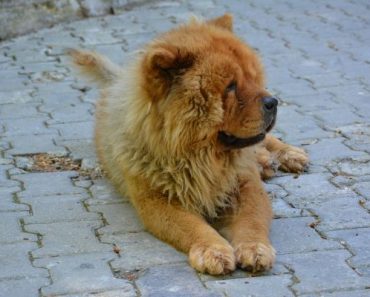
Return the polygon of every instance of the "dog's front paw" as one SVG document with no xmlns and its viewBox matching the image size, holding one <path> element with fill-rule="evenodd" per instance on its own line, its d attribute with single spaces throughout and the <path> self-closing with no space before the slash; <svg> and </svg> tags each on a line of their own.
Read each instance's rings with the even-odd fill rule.
<svg viewBox="0 0 370 297">
<path fill-rule="evenodd" d="M 275 249 L 269 244 L 265 244 L 258 242 L 248 242 L 239 244 L 235 248 L 235 252 L 236 260 L 237 264 L 240 268 L 245 269 L 254 273 L 263 271 L 271 269 L 273 264 L 275 260 Z"/>
<path fill-rule="evenodd" d="M 212 275 L 221 275 L 229 273 L 235 270 L 235 258 L 233 249 L 230 245 L 222 244 L 216 244 L 208 246 L 197 244 L 192 246 L 189 252 L 189 259 L 191 266 L 200 272 L 204 273 L 208 273 Z"/>
<path fill-rule="evenodd" d="M 289 145 L 287 147 L 279 151 L 277 156 L 280 164 L 279 170 L 280 169 L 287 172 L 298 173 L 302 172 L 307 166 L 309 161 L 307 153 L 303 150 L 303 149 Z"/>
</svg>

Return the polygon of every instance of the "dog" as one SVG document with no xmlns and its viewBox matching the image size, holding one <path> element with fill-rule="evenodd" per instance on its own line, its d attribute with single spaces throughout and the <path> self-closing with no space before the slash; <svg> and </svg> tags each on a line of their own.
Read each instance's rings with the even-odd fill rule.
<svg viewBox="0 0 370 297">
<path fill-rule="evenodd" d="M 100 84 L 101 97 L 97 104 L 95 137 L 98 159 L 104 171 L 121 194 L 128 196 L 148 231 L 188 255 L 191 266 L 201 273 L 220 275 L 232 272 L 238 267 L 255 272 L 271 269 L 275 259 L 275 251 L 269 240 L 269 230 L 272 214 L 270 202 L 261 179 L 271 177 L 275 172 L 274 163 L 287 172 L 301 172 L 308 163 L 308 156 L 303 150 L 284 143 L 268 133 L 273 127 L 276 119 L 278 100 L 266 91 L 262 65 L 256 53 L 233 33 L 233 15 L 227 14 L 207 21 L 193 20 L 159 36 L 147 45 L 132 64 L 124 69 L 95 52 L 73 49 L 68 52 L 81 72 Z"/>
</svg>

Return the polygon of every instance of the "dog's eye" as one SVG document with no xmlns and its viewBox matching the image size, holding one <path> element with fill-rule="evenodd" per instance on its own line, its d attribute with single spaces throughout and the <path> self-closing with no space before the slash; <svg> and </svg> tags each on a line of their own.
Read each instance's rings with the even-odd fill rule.
<svg viewBox="0 0 370 297">
<path fill-rule="evenodd" d="M 225 90 L 226 95 L 227 94 L 231 92 L 235 92 L 237 87 L 236 81 L 233 80 L 233 82 L 232 80 Z"/>
</svg>

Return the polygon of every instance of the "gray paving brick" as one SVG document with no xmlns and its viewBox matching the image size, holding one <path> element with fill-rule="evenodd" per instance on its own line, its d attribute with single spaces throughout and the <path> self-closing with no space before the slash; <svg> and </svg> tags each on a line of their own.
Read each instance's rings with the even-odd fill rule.
<svg viewBox="0 0 370 297">
<path fill-rule="evenodd" d="M 57 195 L 68 194 L 82 194 L 86 193 L 84 189 L 78 187 L 74 187 L 71 181 L 71 177 L 76 177 L 78 174 L 72 171 L 65 172 L 59 172 L 37 173 L 29 173 L 17 176 L 16 179 L 22 181 L 24 184 L 25 190 L 17 194 L 21 198 L 40 196 L 52 196 Z M 51 188 L 50 185 L 54 185 Z"/>
<path fill-rule="evenodd" d="M 7 141 L 11 143 L 11 149 L 6 152 L 7 155 L 20 155 L 29 154 L 46 153 L 60 155 L 66 155 L 66 149 L 60 146 L 56 146 L 53 140 L 56 136 L 56 134 L 51 134 L 49 135 L 29 135 L 20 137 L 14 136 L 5 138 Z"/>
<path fill-rule="evenodd" d="M 37 241 L 37 237 L 33 234 L 26 233 L 22 231 L 22 227 L 20 221 L 21 218 L 30 214 L 27 212 L 5 212 L 0 214 L 0 235 L 1 233 L 0 242 L 3 243 L 10 243 L 26 241 Z"/>
<path fill-rule="evenodd" d="M 346 264 L 346 260 L 351 256 L 348 251 L 342 250 L 336 250 L 332 251 L 321 251 L 302 254 L 292 254 L 280 256 L 280 261 L 290 266 L 295 271 L 295 276 L 299 279 L 299 283 L 293 284 L 292 288 L 299 294 L 308 293 L 312 293 L 322 291 L 359 288 L 358 289 L 364 288 L 369 285 L 370 279 L 362 278 Z"/>
<path fill-rule="evenodd" d="M 367 160 L 362 161 L 360 160 L 344 160 L 331 167 L 331 170 L 336 174 L 346 175 L 359 176 L 368 175 L 370 174 L 370 170 L 369 161 Z"/>
<path fill-rule="evenodd" d="M 12 119 L 16 119 L 32 117 L 38 117 L 41 115 L 40 114 L 37 110 L 38 103 L 26 103 L 24 104 L 6 104 L 0 105 L 0 115 L 2 120 Z"/>
<path fill-rule="evenodd" d="M 317 173 L 312 174 L 307 174 L 301 175 L 297 178 L 291 175 L 287 176 L 280 177 L 274 178 L 271 182 L 281 185 L 290 195 L 284 198 L 284 199 L 298 208 L 310 207 L 314 204 L 319 204 L 323 201 L 326 201 L 336 194 L 340 194 L 353 193 L 348 189 L 338 189 L 328 181 L 329 177 L 327 174 Z M 327 195 L 330 194 L 330 197 Z"/>
<path fill-rule="evenodd" d="M 60 132 L 61 136 L 60 138 L 63 140 L 71 140 L 88 139 L 92 139 L 93 137 L 93 122 L 91 121 L 87 121 L 83 122 L 69 123 L 57 124 L 53 124 L 49 126 L 56 129 Z"/>
<path fill-rule="evenodd" d="M 21 279 L 16 279 L 6 280 L 0 281 L 0 291 L 3 296 L 22 297 L 26 296 L 30 297 L 34 297 L 39 296 L 39 289 L 40 287 L 48 285 L 50 281 L 48 278 L 27 278 Z"/>
<path fill-rule="evenodd" d="M 349 259 L 349 263 L 355 267 L 366 266 L 370 266 L 370 252 L 369 248 L 370 242 L 370 228 L 357 228 L 359 229 L 342 230 L 327 232 L 326 233 L 330 238 L 334 238 L 341 242 L 345 242 L 345 244 L 349 247 L 350 251 L 355 255 Z"/>
<path fill-rule="evenodd" d="M 364 182 L 356 183 L 353 188 L 356 192 L 360 194 L 360 195 L 368 200 L 370 200 L 370 181 L 368 181 Z"/>
<path fill-rule="evenodd" d="M 184 262 L 187 260 L 187 256 L 184 254 L 177 251 L 169 245 L 155 238 L 151 235 L 145 232 L 141 232 L 137 233 L 131 233 L 115 235 L 103 235 L 101 238 L 103 242 L 115 243 L 122 249 L 121 256 L 110 263 L 115 270 L 127 271 L 146 268 L 156 265 L 162 264 Z"/>
<path fill-rule="evenodd" d="M 22 104 L 30 102 L 40 102 L 40 100 L 31 96 L 31 95 L 34 90 L 33 88 L 29 87 L 28 88 L 16 90 L 6 91 L 0 91 L 0 104 L 17 104 L 21 103 Z"/>
<path fill-rule="evenodd" d="M 319 205 L 313 207 L 313 211 L 319 216 L 321 221 L 318 227 L 321 231 L 343 229 L 347 228 L 370 227 L 370 216 L 369 212 L 364 209 L 359 203 L 360 198 L 356 195 L 336 195 L 331 197 L 327 201 L 323 202 Z"/>
<path fill-rule="evenodd" d="M 73 195 L 39 196 L 32 196 L 19 199 L 22 201 L 32 206 L 32 216 L 25 217 L 23 221 L 27 224 L 35 224 L 39 223 L 44 224 L 48 223 L 72 221 L 95 221 L 100 220 L 99 214 L 87 212 L 87 211 L 82 202 L 82 201 L 88 197 L 87 195 L 75 194 Z M 55 207 L 56 204 L 59 207 Z"/>
<path fill-rule="evenodd" d="M 42 296 L 50 296 L 72 294 L 78 294 L 80 297 L 85 292 L 97 292 L 113 290 L 133 290 L 132 285 L 126 280 L 114 278 L 107 262 L 116 256 L 112 253 L 94 253 L 91 254 L 68 256 L 40 259 L 34 261 L 36 266 L 46 267 L 50 270 L 51 278 L 53 279 L 53 283 L 49 286 L 41 288 Z"/>
<path fill-rule="evenodd" d="M 321 139 L 317 142 L 313 144 L 305 146 L 310 158 L 310 162 L 321 165 L 325 165 L 336 160 L 345 159 L 370 159 L 367 153 L 351 150 L 347 146 L 343 144 L 344 140 L 343 138 L 331 138 L 329 139 Z M 333 147 L 335 147 L 335 154 L 333 154 Z"/>
<path fill-rule="evenodd" d="M 114 234 L 118 233 L 139 232 L 145 230 L 136 213 L 136 212 L 130 203 L 120 203 L 118 204 L 111 204 L 90 206 L 89 209 L 95 212 L 102 213 L 102 214 L 108 225 L 101 228 L 98 231 L 99 234 Z"/>
<path fill-rule="evenodd" d="M 119 289 L 120 290 L 111 290 L 107 291 L 105 290 L 101 292 L 94 292 L 88 293 L 86 292 L 80 293 L 76 295 L 75 294 L 71 295 L 59 295 L 55 297 L 136 297 L 137 295 L 136 290 L 131 286 L 127 286 L 127 287 Z"/>
<path fill-rule="evenodd" d="M 248 278 L 227 280 L 211 281 L 206 283 L 207 287 L 219 290 L 227 296 L 232 297 L 246 296 L 261 297 L 270 296 L 273 291 L 274 296 L 289 297 L 295 296 L 289 288 L 289 287 L 293 282 L 290 275 L 279 275 L 277 276 L 265 276 Z"/>
<path fill-rule="evenodd" d="M 0 212 L 13 211 L 29 211 L 29 206 L 22 204 L 16 203 L 14 199 L 14 195 L 11 193 L 3 191 L 0 190 L 0 197 L 1 195 L 0 204 Z"/>
<path fill-rule="evenodd" d="M 37 244 L 29 242 L 21 242 L 23 243 L 7 244 L 0 244 L 0 263 L 2 268 L 0 271 L 0 280 L 6 279 L 33 278 L 48 277 L 48 273 L 46 269 L 38 268 L 32 266 L 29 255 L 29 252 L 37 248 Z"/>
<path fill-rule="evenodd" d="M 94 184 L 89 189 L 93 197 L 85 201 L 89 205 L 101 204 L 112 203 L 117 203 L 123 201 L 127 202 L 128 201 L 127 197 L 124 197 L 118 193 L 116 191 L 114 188 L 107 180 L 103 179 L 98 179 L 100 180 L 94 180 Z"/>
<path fill-rule="evenodd" d="M 315 218 L 306 217 L 301 218 L 295 218 L 277 219 L 273 220 L 271 228 L 271 240 L 278 254 L 296 253 L 300 253 L 319 250 L 334 249 L 342 248 L 339 243 L 321 238 L 317 232 L 312 228 L 310 226 L 311 223 L 315 222 Z"/>
<path fill-rule="evenodd" d="M 326 293 L 306 294 L 301 295 L 299 296 L 308 297 L 365 297 L 369 296 L 370 292 L 370 290 L 353 290 L 347 291 L 348 290 L 341 292 L 337 291 L 337 292 Z"/>
<path fill-rule="evenodd" d="M 71 158 L 79 160 L 86 158 L 96 158 L 94 145 L 92 139 L 67 140 L 64 140 L 56 139 L 56 143 L 58 146 L 62 146 L 67 148 L 70 153 Z"/>
<path fill-rule="evenodd" d="M 30 135 L 51 134 L 55 134 L 55 130 L 46 128 L 45 122 L 48 118 L 40 115 L 38 118 L 26 118 L 18 119 L 4 120 L 0 122 L 4 125 L 6 131 L 3 136 L 15 136 Z"/>
<path fill-rule="evenodd" d="M 102 251 L 111 251 L 112 247 L 109 245 L 100 243 L 98 239 L 96 238 L 94 230 L 101 226 L 102 222 L 86 221 L 81 221 L 77 222 L 60 222 L 44 224 L 33 224 L 25 225 L 25 229 L 29 232 L 37 233 L 42 235 L 42 247 L 32 252 L 33 257 L 38 258 L 49 256 L 54 257 L 61 255 L 88 253 Z"/>
<path fill-rule="evenodd" d="M 202 296 L 209 297 L 223 296 L 223 294 L 214 292 L 204 287 L 193 269 L 187 265 L 183 264 L 178 264 L 174 265 L 163 265 L 149 268 L 136 282 L 136 284 L 142 296 L 164 297 L 177 296 L 181 297 L 190 296 L 198 297 Z"/>
</svg>

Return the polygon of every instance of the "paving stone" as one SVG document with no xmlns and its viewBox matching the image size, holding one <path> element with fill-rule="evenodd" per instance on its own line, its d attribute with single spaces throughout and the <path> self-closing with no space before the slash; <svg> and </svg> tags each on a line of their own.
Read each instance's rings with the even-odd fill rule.
<svg viewBox="0 0 370 297">
<path fill-rule="evenodd" d="M 312 207 L 313 211 L 319 216 L 321 221 L 317 228 L 321 231 L 343 229 L 347 228 L 370 227 L 370 214 L 363 208 L 361 206 L 359 202 L 360 198 L 356 195 L 336 195 L 331 197 L 327 201 L 320 203 L 320 205 Z"/>
<path fill-rule="evenodd" d="M 5 279 L 26 278 L 30 279 L 34 278 L 36 279 L 42 277 L 48 277 L 48 273 L 46 269 L 38 268 L 32 266 L 29 255 L 29 252 L 37 248 L 37 244 L 30 242 L 19 242 L 21 243 L 7 244 L 0 244 L 0 263 L 2 268 L 0 271 L 0 278 L 1 280 Z"/>
<path fill-rule="evenodd" d="M 321 139 L 316 143 L 309 145 L 305 146 L 305 148 L 309 154 L 310 162 L 317 164 L 323 165 L 327 164 L 336 160 L 345 159 L 369 159 L 369 155 L 363 152 L 355 151 L 350 149 L 345 145 L 343 144 L 344 140 L 343 138 L 331 138 L 329 139 Z M 333 154 L 333 147 L 335 147 L 335 154 Z"/>
<path fill-rule="evenodd" d="M 277 276 L 267 276 L 255 277 L 240 279 L 224 280 L 214 281 L 210 281 L 206 283 L 207 287 L 218 290 L 223 293 L 227 296 L 232 297 L 246 296 L 255 297 L 261 297 L 270 296 L 272 292 L 276 296 L 286 297 L 295 296 L 289 288 L 289 287 L 293 282 L 290 275 L 279 275 Z"/>
<path fill-rule="evenodd" d="M 45 123 L 48 118 L 44 117 L 40 115 L 38 118 L 29 118 L 15 119 L 0 121 L 5 127 L 6 131 L 3 136 L 15 136 L 30 135 L 51 134 L 55 134 L 55 131 L 46 127 Z"/>
<path fill-rule="evenodd" d="M 315 218 L 304 217 L 300 218 L 295 218 L 275 219 L 272 223 L 270 237 L 278 255 L 280 254 L 295 253 L 300 253 L 319 250 L 336 249 L 342 248 L 340 244 L 334 241 L 326 240 L 320 237 L 319 234 L 309 225 L 315 222 Z"/>
<path fill-rule="evenodd" d="M 336 129 L 341 126 L 347 125 L 355 123 L 360 123 L 362 122 L 362 118 L 355 114 L 354 112 L 350 111 L 348 107 L 344 106 L 345 107 L 335 109 L 333 110 L 327 110 L 315 111 L 315 116 L 321 120 L 324 126 L 328 129 Z"/>
<path fill-rule="evenodd" d="M 135 210 L 130 203 L 120 203 L 118 204 L 111 204 L 90 206 L 89 210 L 94 212 L 101 213 L 106 221 L 108 225 L 101 228 L 98 231 L 99 234 L 114 234 L 118 233 L 139 232 L 144 230 L 143 226 L 139 219 Z"/>
<path fill-rule="evenodd" d="M 68 140 L 63 140 L 57 139 L 56 144 L 60 146 L 66 147 L 70 153 L 71 158 L 76 160 L 80 160 L 86 158 L 96 158 L 95 154 L 95 150 L 93 142 L 91 139 Z"/>
<path fill-rule="evenodd" d="M 140 232 L 138 233 L 131 233 L 115 235 L 103 235 L 101 238 L 102 242 L 114 243 L 122 249 L 121 257 L 112 261 L 111 265 L 116 270 L 127 271 L 146 268 L 156 265 L 162 264 L 184 262 L 187 260 L 187 256 L 184 254 L 177 251 L 169 245 L 155 238 L 151 235 L 145 232 Z"/>
<path fill-rule="evenodd" d="M 100 292 L 91 292 L 85 293 L 87 292 L 80 293 L 77 295 L 59 295 L 55 297 L 136 297 L 137 295 L 135 288 L 131 286 L 127 286 L 127 287 L 119 289 L 120 290 L 112 290 Z"/>
<path fill-rule="evenodd" d="M 368 200 L 370 200 L 370 181 L 368 181 L 364 182 L 356 183 L 353 187 L 353 189 L 363 197 Z"/>
<path fill-rule="evenodd" d="M 91 253 L 93 254 L 88 254 L 69 256 L 63 256 L 51 258 L 39 259 L 34 261 L 35 266 L 45 267 L 49 269 L 53 283 L 49 286 L 41 288 L 41 293 L 45 296 L 65 295 L 67 294 L 71 295 L 76 294 L 79 296 L 85 292 L 99 292 L 113 290 L 119 290 L 128 291 L 133 290 L 132 285 L 126 280 L 114 278 L 108 264 L 111 259 L 116 256 L 112 253 Z"/>
<path fill-rule="evenodd" d="M 289 141 L 293 139 L 295 141 L 299 140 L 312 139 L 319 139 L 326 138 L 331 136 L 330 132 L 325 131 L 319 127 L 315 120 L 311 117 L 304 115 L 299 114 L 295 111 L 296 107 L 290 106 L 286 106 L 282 107 L 279 107 L 278 110 L 276 129 L 285 133 L 284 141 Z"/>
<path fill-rule="evenodd" d="M 18 192 L 18 197 L 23 198 L 41 196 L 67 195 L 74 194 L 82 194 L 86 193 L 84 189 L 78 187 L 74 187 L 72 183 L 71 178 L 78 176 L 77 172 L 69 171 L 64 172 L 58 172 L 36 173 L 29 173 L 17 176 L 16 179 L 22 181 L 24 184 L 25 190 L 19 193 Z M 51 184 L 54 187 L 50 187 Z"/>
<path fill-rule="evenodd" d="M 67 106 L 59 109 L 52 112 L 52 119 L 46 120 L 49 125 L 64 123 L 79 122 L 87 121 L 91 121 L 93 118 L 92 114 L 88 110 L 92 108 L 90 104 L 80 104 L 76 106 Z"/>
<path fill-rule="evenodd" d="M 26 241 L 37 241 L 37 237 L 33 234 L 23 232 L 22 227 L 20 223 L 21 218 L 29 215 L 29 212 L 5 212 L 0 214 L 0 235 L 1 233 L 0 242 L 3 243 L 12 243 Z"/>
<path fill-rule="evenodd" d="M 122 201 L 126 202 L 128 201 L 127 197 L 124 197 L 117 193 L 113 186 L 107 180 L 103 179 L 98 179 L 100 180 L 94 180 L 94 184 L 89 189 L 93 197 L 85 201 L 89 205 L 101 204 L 114 203 L 122 202 Z"/>
<path fill-rule="evenodd" d="M 357 228 L 359 229 L 342 230 L 327 232 L 328 237 L 336 239 L 341 242 L 345 242 L 354 256 L 349 259 L 349 263 L 355 267 L 366 266 L 370 266 L 370 252 L 369 248 L 370 242 L 370 228 Z"/>
<path fill-rule="evenodd" d="M 145 272 L 136 282 L 136 284 L 142 296 L 164 297 L 177 296 L 182 297 L 191 296 L 198 297 L 196 296 L 215 297 L 222 296 L 224 294 L 213 292 L 209 289 L 206 289 L 202 284 L 193 269 L 187 265 L 181 264 L 177 264 L 175 265 L 164 265 L 148 268 Z"/>
<path fill-rule="evenodd" d="M 0 191 L 0 197 L 1 195 L 0 204 L 0 214 L 1 212 L 12 211 L 29 211 L 30 209 L 27 205 L 23 204 L 16 203 L 14 200 L 13 194 L 11 193 L 2 193 L 4 191 Z"/>
<path fill-rule="evenodd" d="M 29 278 L 27 277 L 23 279 L 16 279 L 6 280 L 0 281 L 0 291 L 3 296 L 22 297 L 27 296 L 31 297 L 35 296 L 39 296 L 39 288 L 48 285 L 51 281 L 47 278 Z"/>
<path fill-rule="evenodd" d="M 0 115 L 2 120 L 13 119 L 22 119 L 30 117 L 40 117 L 41 114 L 38 112 L 37 107 L 40 104 L 34 103 L 26 103 L 22 104 L 6 104 L 0 105 Z"/>
<path fill-rule="evenodd" d="M 340 292 L 324 293 L 304 294 L 299 296 L 308 297 L 365 297 L 369 296 L 370 292 L 370 288 L 369 290 L 353 290 Z"/>
<path fill-rule="evenodd" d="M 100 227 L 103 223 L 96 221 L 81 221 L 77 222 L 60 222 L 44 224 L 33 224 L 25 225 L 25 229 L 29 232 L 37 233 L 42 235 L 42 247 L 32 252 L 33 257 L 40 258 L 48 256 L 53 257 L 63 255 L 89 253 L 101 251 L 111 251 L 112 247 L 109 245 L 100 243 L 98 239 L 96 238 L 94 230 Z"/>
<path fill-rule="evenodd" d="M 299 279 L 300 283 L 293 284 L 292 288 L 298 294 L 319 292 L 320 291 L 339 290 L 343 289 L 364 288 L 370 284 L 370 278 L 362 278 L 346 264 L 346 260 L 351 256 L 349 252 L 344 250 L 333 250 L 331 251 L 320 251 L 302 254 L 290 254 L 280 256 L 280 261 L 288 265 L 294 270 L 295 276 Z"/>
<path fill-rule="evenodd" d="M 370 174 L 370 170 L 369 161 L 367 160 L 363 161 L 359 160 L 344 160 L 335 165 L 331 167 L 331 169 L 335 174 L 346 175 L 359 176 L 368 175 Z"/>
<path fill-rule="evenodd" d="M 32 209 L 32 216 L 26 217 L 24 219 L 24 223 L 29 224 L 42 223 L 42 224 L 58 222 L 75 221 L 96 221 L 100 220 L 99 214 L 87 212 L 82 202 L 82 201 L 89 196 L 79 194 L 77 195 L 36 196 L 27 197 L 20 199 L 21 201 L 31 205 Z M 55 205 L 59 206 L 56 209 Z"/>
<path fill-rule="evenodd" d="M 298 208 L 313 207 L 311 206 L 319 204 L 323 201 L 326 201 L 337 194 L 341 194 L 352 193 L 352 191 L 348 189 L 338 189 L 328 181 L 329 176 L 326 174 L 316 173 L 310 174 L 301 175 L 296 178 L 292 175 L 280 177 L 275 178 L 271 181 L 284 187 L 284 189 L 290 194 L 284 199 Z"/>
<path fill-rule="evenodd" d="M 29 135 L 20 137 L 14 136 L 6 138 L 7 141 L 11 143 L 12 148 L 5 153 L 8 155 L 23 155 L 30 154 L 45 153 L 59 155 L 66 155 L 66 149 L 61 146 L 56 146 L 53 140 L 56 136 L 56 135 Z"/>
<path fill-rule="evenodd" d="M 22 89 L 9 91 L 0 91 L 0 104 L 23 104 L 31 102 L 40 102 L 40 100 L 31 96 L 31 95 L 34 90 L 34 89 L 30 87 Z"/>
<path fill-rule="evenodd" d="M 92 139 L 93 137 L 93 122 L 91 121 L 87 121 L 85 122 L 66 123 L 60 124 L 54 124 L 50 125 L 50 127 L 58 129 L 60 132 L 61 136 L 60 138 L 64 140 L 69 140 L 88 139 Z"/>
</svg>

